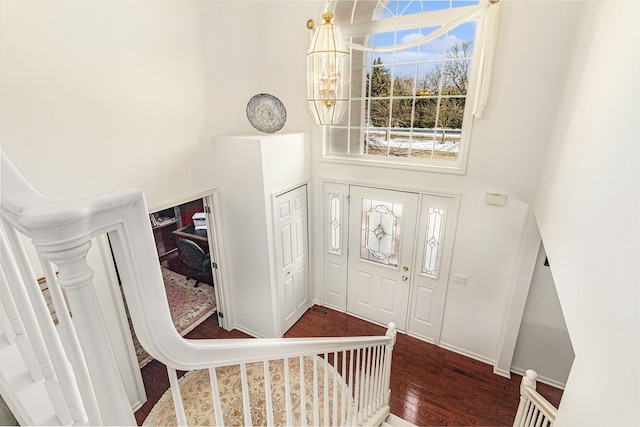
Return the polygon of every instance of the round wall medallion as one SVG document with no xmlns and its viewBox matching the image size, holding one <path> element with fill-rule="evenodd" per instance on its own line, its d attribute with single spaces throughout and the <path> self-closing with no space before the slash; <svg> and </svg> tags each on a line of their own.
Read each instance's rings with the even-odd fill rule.
<svg viewBox="0 0 640 427">
<path fill-rule="evenodd" d="M 267 133 L 273 133 L 281 129 L 284 125 L 287 117 L 285 108 L 281 101 L 275 96 L 268 94 L 257 94 L 250 99 L 247 105 L 246 110 L 247 117 L 252 126 L 259 131 Z"/>
</svg>

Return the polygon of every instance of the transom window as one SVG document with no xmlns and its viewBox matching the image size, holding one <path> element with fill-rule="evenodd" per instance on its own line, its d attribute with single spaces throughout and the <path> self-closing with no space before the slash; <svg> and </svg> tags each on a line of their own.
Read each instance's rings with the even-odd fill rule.
<svg viewBox="0 0 640 427">
<path fill-rule="evenodd" d="M 384 51 L 352 50 L 351 93 L 348 111 L 343 116 L 340 122 L 329 127 L 325 137 L 325 157 L 380 162 L 463 173 L 471 129 L 472 111 L 468 97 L 473 89 L 472 67 L 477 21 L 470 20 L 431 40 L 396 50 L 400 46 L 421 39 L 444 25 L 445 14 L 440 11 L 477 5 L 479 1 L 434 1 L 366 1 L 350 0 L 337 3 L 336 17 L 345 35 L 353 43 Z M 367 21 L 366 16 L 375 17 Z"/>
</svg>

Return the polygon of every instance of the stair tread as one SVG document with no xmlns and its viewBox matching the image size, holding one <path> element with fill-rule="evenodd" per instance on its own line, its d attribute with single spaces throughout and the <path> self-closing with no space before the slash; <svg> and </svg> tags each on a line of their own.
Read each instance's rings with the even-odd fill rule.
<svg viewBox="0 0 640 427">
<path fill-rule="evenodd" d="M 385 420 L 385 421 L 380 425 L 386 427 L 390 426 L 397 427 L 416 427 L 415 425 L 393 414 L 389 414 Z"/>
</svg>

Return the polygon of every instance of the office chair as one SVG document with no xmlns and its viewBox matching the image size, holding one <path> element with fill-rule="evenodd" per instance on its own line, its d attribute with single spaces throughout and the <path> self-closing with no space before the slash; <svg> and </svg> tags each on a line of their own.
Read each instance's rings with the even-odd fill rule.
<svg viewBox="0 0 640 427">
<path fill-rule="evenodd" d="M 194 287 L 197 287 L 200 282 L 212 274 L 210 258 L 209 253 L 205 253 L 202 248 L 191 240 L 184 239 L 180 239 L 177 243 L 183 262 L 190 267 L 197 270 L 196 273 L 188 275 L 186 280 L 195 279 L 196 281 Z"/>
</svg>

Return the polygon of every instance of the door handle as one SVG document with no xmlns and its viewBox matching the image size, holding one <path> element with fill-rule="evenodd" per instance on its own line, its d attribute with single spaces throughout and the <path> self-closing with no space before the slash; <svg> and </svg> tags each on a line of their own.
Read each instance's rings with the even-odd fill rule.
<svg viewBox="0 0 640 427">
<path fill-rule="evenodd" d="M 402 281 L 406 281 L 408 280 L 408 276 L 404 275 L 402 277 Z"/>
</svg>

